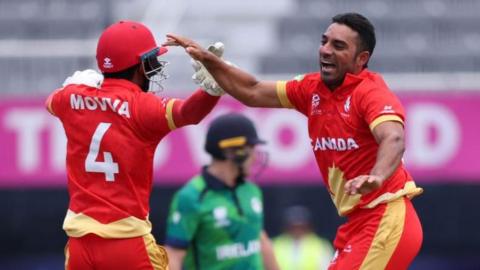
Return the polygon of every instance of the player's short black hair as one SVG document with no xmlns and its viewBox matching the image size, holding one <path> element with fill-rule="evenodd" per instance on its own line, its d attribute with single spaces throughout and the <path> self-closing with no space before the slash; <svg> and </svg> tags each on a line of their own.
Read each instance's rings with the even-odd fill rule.
<svg viewBox="0 0 480 270">
<path fill-rule="evenodd" d="M 134 75 L 137 68 L 139 68 L 140 64 L 138 64 L 133 66 L 115 73 L 103 73 L 104 77 L 107 78 L 121 79 L 132 80 Z"/>
<path fill-rule="evenodd" d="M 336 15 L 332 18 L 332 22 L 335 23 L 342 24 L 347 26 L 359 34 L 360 40 L 359 52 L 366 50 L 372 55 L 376 44 L 376 39 L 374 26 L 372 24 L 367 18 L 360 14 L 356 13 L 344 13 Z"/>
</svg>

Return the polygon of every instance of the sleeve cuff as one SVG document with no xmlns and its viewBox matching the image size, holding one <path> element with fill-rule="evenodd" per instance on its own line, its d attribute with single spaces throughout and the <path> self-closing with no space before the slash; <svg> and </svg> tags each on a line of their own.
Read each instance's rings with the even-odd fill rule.
<svg viewBox="0 0 480 270">
<path fill-rule="evenodd" d="M 55 112 L 54 112 L 52 104 L 53 100 L 53 97 L 62 89 L 57 89 L 57 90 L 50 94 L 46 100 L 45 102 L 45 106 L 48 112 L 54 116 L 56 116 Z"/>
<path fill-rule="evenodd" d="M 182 249 L 186 249 L 189 247 L 190 243 L 191 242 L 187 241 L 167 236 L 165 243 L 166 246 L 175 247 L 173 248 Z"/>
<path fill-rule="evenodd" d="M 402 119 L 397 115 L 380 115 L 380 116 L 376 118 L 370 123 L 369 127 L 372 132 L 374 128 L 380 124 L 387 121 L 393 121 L 400 122 L 403 126 L 404 124 L 404 123 Z"/>
<path fill-rule="evenodd" d="M 277 95 L 279 100 L 281 104 L 284 108 L 294 108 L 293 104 L 292 104 L 288 98 L 286 88 L 287 81 L 277 81 L 276 86 Z"/>
<path fill-rule="evenodd" d="M 170 130 L 174 130 L 177 128 L 174 121 L 173 116 L 173 108 L 175 101 L 175 99 L 172 99 L 168 101 L 166 107 L 166 115 L 168 126 Z"/>
</svg>

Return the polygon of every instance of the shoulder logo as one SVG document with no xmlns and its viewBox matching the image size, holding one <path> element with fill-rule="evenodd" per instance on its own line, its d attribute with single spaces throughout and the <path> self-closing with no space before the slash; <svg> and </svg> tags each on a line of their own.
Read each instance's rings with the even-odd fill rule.
<svg viewBox="0 0 480 270">
<path fill-rule="evenodd" d="M 380 112 L 383 113 L 393 113 L 395 112 L 393 108 L 393 106 L 389 105 L 385 105 L 382 111 Z"/>
<path fill-rule="evenodd" d="M 350 109 L 351 103 L 351 96 L 348 96 L 348 97 L 344 105 L 344 109 L 345 113 L 348 113 Z"/>
<path fill-rule="evenodd" d="M 303 74 L 299 75 L 298 75 L 294 77 L 294 80 L 298 81 L 302 81 L 304 79 L 305 75 Z"/>
<path fill-rule="evenodd" d="M 261 201 L 256 197 L 255 197 L 251 199 L 251 206 L 253 211 L 258 214 L 262 213 L 263 208 L 262 205 Z"/>
<path fill-rule="evenodd" d="M 224 227 L 230 225 L 230 220 L 228 219 L 228 215 L 227 208 L 223 206 L 219 206 L 221 207 L 216 207 L 213 211 L 213 216 L 216 222 L 215 223 L 215 227 L 219 228 L 220 227 Z"/>
<path fill-rule="evenodd" d="M 106 57 L 104 59 L 103 67 L 107 69 L 113 68 L 113 63 L 112 63 L 110 58 Z"/>
</svg>

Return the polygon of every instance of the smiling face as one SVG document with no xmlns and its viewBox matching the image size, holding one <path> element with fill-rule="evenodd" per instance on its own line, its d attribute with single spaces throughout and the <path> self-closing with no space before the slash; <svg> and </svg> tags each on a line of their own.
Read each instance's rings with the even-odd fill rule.
<svg viewBox="0 0 480 270">
<path fill-rule="evenodd" d="M 321 77 L 326 86 L 332 91 L 343 83 L 346 73 L 359 74 L 369 59 L 369 52 L 364 50 L 360 52 L 359 48 L 360 42 L 358 33 L 353 30 L 344 24 L 332 23 L 327 29 L 323 35 L 321 45 L 319 49 L 319 60 Z"/>
</svg>

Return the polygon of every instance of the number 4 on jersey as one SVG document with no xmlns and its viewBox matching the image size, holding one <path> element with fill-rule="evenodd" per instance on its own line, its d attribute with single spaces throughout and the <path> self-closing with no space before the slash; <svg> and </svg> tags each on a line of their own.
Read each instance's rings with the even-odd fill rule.
<svg viewBox="0 0 480 270">
<path fill-rule="evenodd" d="M 113 161 L 111 152 L 103 152 L 104 160 L 103 162 L 96 161 L 98 154 L 101 141 L 104 135 L 111 125 L 111 123 L 105 123 L 101 122 L 97 127 L 93 135 L 89 148 L 89 152 L 85 161 L 85 170 L 88 172 L 93 172 L 104 173 L 107 181 L 111 182 L 115 181 L 114 173 L 119 173 L 119 169 L 118 164 Z"/>
</svg>

